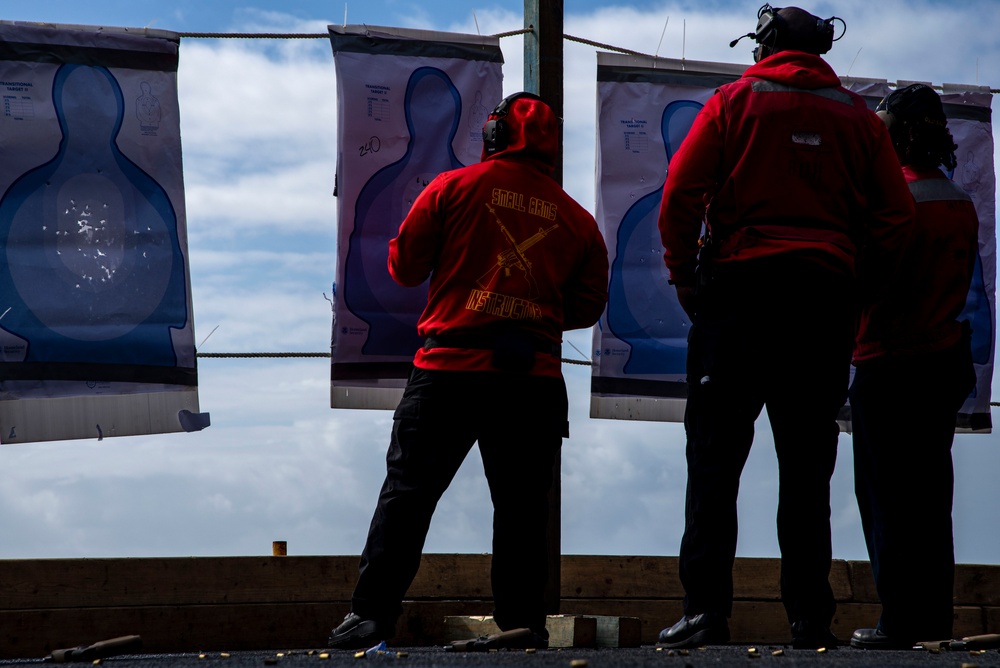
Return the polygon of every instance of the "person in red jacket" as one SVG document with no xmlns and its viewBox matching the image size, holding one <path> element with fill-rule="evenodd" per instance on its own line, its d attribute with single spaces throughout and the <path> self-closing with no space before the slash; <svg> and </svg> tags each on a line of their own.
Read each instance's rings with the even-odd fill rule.
<svg viewBox="0 0 1000 668">
<path fill-rule="evenodd" d="M 755 62 L 738 81 L 722 85 L 704 106 L 668 167 L 658 222 L 669 279 L 692 323 L 688 341 L 686 427 L 687 484 L 684 531 L 679 552 L 679 574 L 685 590 L 684 617 L 659 634 L 659 645 L 671 648 L 728 643 L 733 594 L 733 567 L 737 544 L 737 499 L 741 474 L 752 446 L 755 422 L 766 405 L 779 466 L 777 533 L 781 557 L 780 589 L 795 648 L 833 647 L 838 643 L 830 628 L 836 606 L 828 577 L 831 566 L 830 487 L 839 441 L 838 414 L 846 402 L 855 319 L 856 262 L 864 242 L 866 254 L 884 256 L 888 269 L 904 243 L 914 208 L 886 128 L 861 97 L 845 89 L 821 55 L 831 49 L 836 18 L 820 19 L 797 6 L 777 9 L 765 4 L 757 14 Z"/>
<path fill-rule="evenodd" d="M 389 246 L 388 271 L 403 286 L 416 286 L 430 278 L 427 303 L 416 325 L 426 344 L 415 353 L 412 372 L 394 416 L 385 477 L 362 555 L 350 612 L 330 636 L 328 646 L 343 649 L 365 648 L 392 636 L 404 596 L 417 571 L 434 508 L 474 444 L 478 443 L 494 509 L 492 575 L 495 623 L 503 631 L 527 628 L 533 633 L 526 645 L 547 647 L 545 592 L 547 577 L 549 492 L 562 439 L 568 437 L 568 398 L 561 367 L 562 332 L 592 326 L 599 320 L 607 300 L 609 262 L 606 244 L 593 216 L 565 192 L 552 175 L 559 152 L 560 122 L 549 106 L 533 94 L 519 93 L 503 99 L 484 124 L 482 162 L 439 174 L 419 195 Z"/>
<path fill-rule="evenodd" d="M 869 556 L 882 610 L 877 627 L 855 630 L 850 645 L 867 649 L 911 649 L 918 641 L 950 639 L 953 628 L 954 555 L 952 513 L 954 483 L 952 449 L 957 414 L 976 383 L 968 321 L 959 321 L 967 300 L 978 251 L 978 216 L 969 195 L 939 169 L 956 169 L 955 148 L 939 95 L 928 85 L 915 84 L 893 91 L 878 105 L 877 114 L 886 122 L 916 207 L 914 232 L 902 265 L 879 290 L 865 290 L 854 352 L 855 376 L 850 388 L 856 492 Z"/>
</svg>

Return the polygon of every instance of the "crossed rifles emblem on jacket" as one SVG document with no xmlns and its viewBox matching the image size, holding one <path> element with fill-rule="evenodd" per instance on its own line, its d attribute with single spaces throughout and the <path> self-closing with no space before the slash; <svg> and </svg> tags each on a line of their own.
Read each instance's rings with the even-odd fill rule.
<svg viewBox="0 0 1000 668">
<path fill-rule="evenodd" d="M 532 262 L 527 258 L 526 251 L 543 239 L 550 233 L 557 228 L 559 224 L 554 224 L 548 228 L 539 228 L 538 232 L 519 243 L 515 239 L 498 215 L 494 207 L 487 203 L 485 205 L 493 216 L 509 247 L 497 255 L 496 263 L 478 279 L 477 283 L 484 290 L 491 290 L 502 270 L 504 278 L 511 278 L 513 267 L 522 273 L 528 285 L 527 299 L 535 299 L 538 294 L 537 284 L 532 274 Z"/>
</svg>

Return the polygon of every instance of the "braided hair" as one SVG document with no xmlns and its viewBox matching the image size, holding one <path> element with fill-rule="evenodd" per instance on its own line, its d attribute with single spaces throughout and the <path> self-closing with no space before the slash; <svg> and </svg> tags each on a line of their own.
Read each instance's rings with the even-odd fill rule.
<svg viewBox="0 0 1000 668">
<path fill-rule="evenodd" d="M 954 152 L 958 147 L 946 125 L 924 119 L 914 119 L 895 124 L 890 130 L 890 135 L 901 164 L 928 169 L 942 166 L 947 170 L 954 170 L 958 162 Z"/>
<path fill-rule="evenodd" d="M 932 88 L 924 84 L 914 84 L 892 92 L 878 106 L 877 111 L 887 124 L 894 147 L 901 164 L 927 169 L 943 166 L 948 170 L 953 170 L 957 164 L 955 153 L 957 146 L 947 126 L 947 121 L 940 98 Z"/>
</svg>

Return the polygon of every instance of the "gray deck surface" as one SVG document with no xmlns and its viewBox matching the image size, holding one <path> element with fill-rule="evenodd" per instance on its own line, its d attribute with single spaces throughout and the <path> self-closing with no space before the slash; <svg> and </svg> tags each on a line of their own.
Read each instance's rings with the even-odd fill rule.
<svg viewBox="0 0 1000 668">
<path fill-rule="evenodd" d="M 695 668 L 717 666 L 749 666 L 777 668 L 861 668 L 889 666 L 896 667 L 1000 667 L 1000 650 L 993 649 L 982 652 L 956 651 L 869 651 L 843 647 L 828 651 L 796 650 L 780 645 L 755 646 L 747 645 L 725 645 L 682 651 L 659 650 L 655 647 L 582 649 L 572 648 L 528 651 L 522 650 L 503 650 L 484 653 L 446 651 L 441 647 L 389 647 L 384 653 L 358 657 L 354 651 L 310 649 L 220 653 L 142 654 L 105 658 L 99 662 L 108 668 L 276 668 L 332 668 L 340 666 L 395 666 L 410 668 L 442 668 L 456 666 L 529 666 L 533 668 L 621 668 L 626 667 L 673 668 Z M 41 665 L 90 665 L 89 663 L 57 664 L 44 662 L 42 658 L 26 658 L 17 660 L 0 660 L 0 666 Z"/>
</svg>

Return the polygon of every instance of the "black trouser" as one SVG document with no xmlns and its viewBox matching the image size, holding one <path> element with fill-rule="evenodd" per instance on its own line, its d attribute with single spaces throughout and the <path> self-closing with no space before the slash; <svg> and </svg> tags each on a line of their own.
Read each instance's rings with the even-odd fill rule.
<svg viewBox="0 0 1000 668">
<path fill-rule="evenodd" d="M 564 379 L 515 374 L 429 371 L 414 368 L 395 414 L 387 461 L 387 471 L 362 555 L 359 578 L 352 600 L 352 610 L 364 618 L 394 624 L 402 612 L 401 602 L 418 569 L 423 546 L 435 508 L 474 443 L 478 442 L 494 509 L 491 581 L 494 600 L 494 620 L 502 631 L 525 626 L 541 633 L 545 628 L 545 588 L 547 579 L 549 490 L 554 477 L 554 463 L 563 438 L 568 436 L 568 404 Z"/>
<path fill-rule="evenodd" d="M 685 417 L 688 472 L 685 525 L 680 551 L 680 576 L 685 589 L 685 614 L 708 612 L 732 615 L 733 567 L 737 544 L 737 499 L 741 474 L 752 446 L 755 420 L 766 405 L 779 465 L 777 532 L 781 558 L 781 596 L 790 622 L 805 621 L 828 627 L 836 609 L 829 578 L 832 555 L 830 521 L 830 482 L 835 465 L 839 433 L 836 417 L 846 400 L 854 322 L 850 279 L 803 261 L 768 261 L 716 272 L 712 282 L 698 291 L 698 310 L 688 339 L 688 398 Z"/>
<path fill-rule="evenodd" d="M 956 416 L 976 381 L 968 339 L 943 352 L 907 358 L 876 360 L 858 366 L 850 391 L 855 469 L 855 489 L 876 586 L 883 607 L 878 628 L 892 637 L 917 641 L 952 638 L 953 617 L 954 559 L 952 514 L 954 478 L 951 452 L 956 424 Z"/>
</svg>

